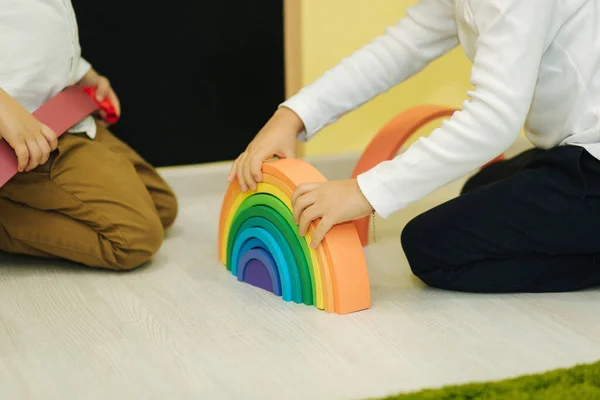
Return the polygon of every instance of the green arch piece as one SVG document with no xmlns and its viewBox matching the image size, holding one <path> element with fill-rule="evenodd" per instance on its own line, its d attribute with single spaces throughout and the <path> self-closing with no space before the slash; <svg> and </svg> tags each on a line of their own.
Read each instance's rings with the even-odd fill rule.
<svg viewBox="0 0 600 400">
<path fill-rule="evenodd" d="M 308 305 L 314 305 L 316 297 L 316 288 L 312 260 L 308 246 L 305 239 L 297 234 L 297 226 L 294 221 L 292 213 L 286 205 L 276 197 L 270 194 L 260 193 L 252 195 L 242 202 L 235 214 L 232 223 L 227 248 L 228 263 L 227 268 L 231 269 L 231 263 L 236 261 L 231 259 L 233 244 L 240 228 L 245 219 L 255 216 L 259 216 L 264 218 L 271 222 L 280 231 L 288 245 L 282 247 L 287 247 L 293 252 L 293 258 L 298 269 L 296 273 L 301 282 L 302 302 Z"/>
</svg>

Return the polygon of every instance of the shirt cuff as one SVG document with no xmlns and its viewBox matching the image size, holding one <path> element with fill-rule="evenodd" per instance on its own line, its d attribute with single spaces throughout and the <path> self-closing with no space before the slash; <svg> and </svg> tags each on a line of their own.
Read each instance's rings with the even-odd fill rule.
<svg viewBox="0 0 600 400">
<path fill-rule="evenodd" d="M 75 72 L 75 83 L 79 82 L 90 70 L 91 69 L 91 65 L 88 61 L 83 58 L 79 58 L 78 65 Z"/>
<path fill-rule="evenodd" d="M 312 102 L 308 96 L 304 96 L 301 91 L 300 93 L 290 98 L 278 106 L 288 108 L 298 115 L 298 116 L 302 121 L 304 125 L 304 129 L 298 134 L 298 140 L 302 142 L 307 142 L 313 138 L 318 132 L 332 121 L 320 121 L 318 110 L 315 110 L 311 105 Z"/>
<path fill-rule="evenodd" d="M 399 199 L 396 198 L 387 188 L 387 186 L 383 180 L 379 179 L 377 168 L 375 168 L 367 171 L 357 176 L 357 183 L 362 193 L 378 215 L 384 219 L 388 218 L 388 217 L 399 209 L 409 204 L 400 205 Z"/>
</svg>

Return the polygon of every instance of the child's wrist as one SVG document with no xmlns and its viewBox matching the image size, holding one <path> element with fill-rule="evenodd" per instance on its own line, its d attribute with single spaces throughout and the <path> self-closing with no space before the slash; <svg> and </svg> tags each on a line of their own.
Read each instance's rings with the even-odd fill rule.
<svg viewBox="0 0 600 400">
<path fill-rule="evenodd" d="M 10 95 L 7 93 L 1 88 L 0 89 L 0 120 L 4 119 L 6 116 L 6 108 L 8 105 L 11 99 Z"/>
<path fill-rule="evenodd" d="M 296 136 L 305 129 L 303 120 L 291 109 L 283 106 L 279 107 L 275 113 L 275 115 L 278 119 L 280 118 L 285 125 L 291 128 L 291 130 L 294 134 Z"/>
</svg>

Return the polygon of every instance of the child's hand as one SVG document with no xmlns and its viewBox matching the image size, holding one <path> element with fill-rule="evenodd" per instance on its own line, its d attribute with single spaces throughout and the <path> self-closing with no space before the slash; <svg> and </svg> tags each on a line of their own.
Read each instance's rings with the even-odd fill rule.
<svg viewBox="0 0 600 400">
<path fill-rule="evenodd" d="M 14 150 L 18 160 L 18 172 L 31 171 L 39 165 L 43 165 L 48 159 L 51 152 L 57 148 L 57 136 L 55 132 L 38 120 L 15 100 L 5 92 L 0 89 L 0 135 Z"/>
<path fill-rule="evenodd" d="M 297 135 L 303 128 L 303 124 L 300 118 L 292 111 L 286 108 L 280 108 L 260 131 L 247 147 L 245 151 L 235 160 L 231 168 L 228 180 L 230 182 L 237 178 L 242 191 L 245 192 L 249 188 L 255 191 L 257 182 L 262 182 L 261 166 L 263 161 L 267 160 L 274 156 L 281 158 L 293 158 L 296 154 L 296 147 Z"/>
<path fill-rule="evenodd" d="M 90 86 L 96 88 L 96 99 L 100 102 L 107 98 L 113 105 L 118 116 L 120 116 L 121 112 L 119 99 L 111 86 L 110 81 L 105 77 L 98 74 L 94 69 L 90 69 L 82 79 L 76 84 L 82 86 Z M 104 111 L 100 111 L 101 117 L 105 119 Z"/>
<path fill-rule="evenodd" d="M 321 183 L 309 183 L 298 186 L 291 199 L 294 219 L 299 226 L 299 236 L 305 236 L 311 223 L 316 219 L 321 218 L 312 238 L 311 247 L 316 248 L 321 242 L 327 233 L 334 225 L 364 217 L 370 214 L 373 210 L 360 189 L 356 179 L 348 179 L 350 180 L 332 181 Z"/>
</svg>

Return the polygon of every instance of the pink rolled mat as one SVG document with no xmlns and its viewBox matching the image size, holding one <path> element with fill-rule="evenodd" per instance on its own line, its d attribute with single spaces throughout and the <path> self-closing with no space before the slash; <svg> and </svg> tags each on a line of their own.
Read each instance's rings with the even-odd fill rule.
<svg viewBox="0 0 600 400">
<path fill-rule="evenodd" d="M 86 93 L 82 87 L 74 86 L 64 90 L 45 103 L 37 110 L 33 114 L 38 120 L 49 127 L 59 136 L 83 119 L 87 116 L 97 111 L 100 106 Z M 12 177 L 18 173 L 18 160 L 14 151 L 5 140 L 0 140 L 0 187 L 7 183 Z"/>
</svg>

